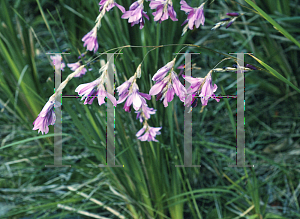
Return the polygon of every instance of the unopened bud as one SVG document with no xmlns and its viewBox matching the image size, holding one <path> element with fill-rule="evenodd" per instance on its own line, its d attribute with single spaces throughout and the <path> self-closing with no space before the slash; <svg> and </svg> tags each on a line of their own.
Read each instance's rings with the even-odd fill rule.
<svg viewBox="0 0 300 219">
<path fill-rule="evenodd" d="M 257 70 L 257 68 L 249 64 L 248 65 L 247 63 L 246 68 L 249 68 L 253 70 Z"/>
<path fill-rule="evenodd" d="M 239 13 L 234 12 L 232 13 L 228 13 L 225 15 L 232 16 L 236 17 L 240 15 Z"/>
<path fill-rule="evenodd" d="M 226 29 L 231 26 L 233 22 L 231 20 L 231 23 L 230 21 L 226 27 Z"/>
<path fill-rule="evenodd" d="M 221 21 L 227 21 L 231 19 L 229 18 L 225 18 L 223 19 L 219 20 Z"/>
</svg>

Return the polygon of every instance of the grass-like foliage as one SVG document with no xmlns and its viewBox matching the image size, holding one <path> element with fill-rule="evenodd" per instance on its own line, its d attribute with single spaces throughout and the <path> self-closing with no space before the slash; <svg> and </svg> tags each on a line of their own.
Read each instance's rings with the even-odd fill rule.
<svg viewBox="0 0 300 219">
<path fill-rule="evenodd" d="M 95 25 L 95 21 L 99 14 L 99 0 L 0 0 L 0 218 L 150 218 L 253 219 L 300 218 L 299 200 L 300 196 L 299 157 L 300 153 L 299 52 L 299 7 L 297 0 L 228 0 L 186 1 L 193 9 L 205 2 L 204 6 L 197 13 L 205 15 L 205 24 L 191 30 L 182 24 L 187 18 L 187 14 L 181 10 L 179 1 L 172 0 L 177 22 L 170 18 L 159 23 L 154 21 L 149 2 L 144 1 L 144 10 L 149 18 L 144 20 L 144 28 L 137 24 L 132 27 L 128 19 L 122 19 L 122 10 L 115 6 L 101 18 L 101 26 L 97 32 L 97 41 L 99 45 L 97 52 L 85 50 L 82 39 Z M 62 163 L 72 167 L 49 168 L 44 166 L 53 164 L 54 128 L 50 125 L 48 134 L 42 135 L 32 125 L 53 92 L 54 84 L 54 69 L 48 52 L 67 52 L 71 54 L 62 56 L 62 61 L 67 64 L 79 61 L 77 57 L 84 53 L 81 62 L 88 70 L 83 77 L 71 77 L 61 95 L 77 95 L 74 90 L 81 84 L 92 82 L 99 77 L 99 69 L 108 61 L 104 52 L 114 52 L 115 76 L 115 89 L 135 74 L 137 68 L 142 63 L 140 76 L 136 81 L 140 92 L 147 93 L 156 82 L 151 79 L 157 71 L 175 58 L 174 71 L 180 73 L 178 67 L 184 64 L 185 56 L 177 52 L 192 53 L 192 76 L 204 78 L 212 69 L 219 68 L 211 74 L 212 83 L 218 85 L 214 95 L 236 95 L 237 71 L 228 71 L 237 61 L 235 53 L 252 53 L 245 56 L 245 63 L 254 68 L 245 72 L 245 162 L 255 167 L 227 167 L 236 162 L 236 98 L 221 98 L 219 102 L 209 99 L 207 105 L 201 108 L 201 100 L 192 112 L 192 143 L 193 147 L 192 164 L 202 167 L 174 167 L 184 163 L 184 104 L 177 96 L 165 106 L 153 96 L 146 104 L 156 111 L 147 122 L 152 127 L 162 127 L 156 141 L 140 141 L 135 134 L 144 126 L 136 117 L 134 110 L 125 113 L 122 102 L 115 109 L 115 144 L 116 164 L 124 167 L 98 167 L 106 162 L 106 103 L 99 106 L 98 101 L 87 105 L 78 98 L 62 97 Z M 133 0 L 115 0 L 128 11 Z M 62 74 L 63 82 L 73 71 L 66 66 Z M 183 76 L 179 76 L 180 83 L 184 84 Z"/>
</svg>

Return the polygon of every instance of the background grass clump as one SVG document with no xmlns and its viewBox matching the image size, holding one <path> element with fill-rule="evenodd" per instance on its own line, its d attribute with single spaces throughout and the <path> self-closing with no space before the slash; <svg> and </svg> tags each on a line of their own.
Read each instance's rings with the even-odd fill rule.
<svg viewBox="0 0 300 219">
<path fill-rule="evenodd" d="M 208 1 L 205 5 L 205 26 L 186 33 L 183 37 L 181 24 L 187 17 L 180 9 L 179 2 L 174 2 L 174 9 L 177 13 L 178 23 L 168 19 L 160 24 L 154 22 L 148 2 L 143 2 L 150 21 L 145 20 L 145 27 L 141 31 L 138 25 L 131 27 L 127 20 L 121 19 L 121 11 L 115 8 L 105 15 L 98 33 L 99 53 L 125 45 L 142 46 L 123 48 L 114 60 L 117 70 L 116 87 L 134 74 L 136 69 L 152 46 L 165 45 L 149 53 L 142 64 L 142 77 L 137 82 L 141 92 L 147 93 L 153 84 L 152 77 L 157 70 L 170 61 L 183 46 L 169 44 L 193 44 L 201 47 L 187 47 L 180 52 L 201 53 L 192 55 L 192 63 L 201 69 L 192 70 L 193 77 L 203 77 L 230 53 L 252 53 L 253 57 L 245 54 L 245 63 L 257 66 L 260 70 L 245 72 L 245 146 L 246 162 L 254 168 L 232 168 L 227 165 L 235 163 L 236 149 L 236 101 L 232 98 L 224 98 L 218 103 L 212 99 L 200 114 L 200 102 L 193 112 L 193 164 L 202 168 L 176 168 L 175 165 L 183 164 L 184 105 L 176 96 L 166 109 L 163 104 L 153 99 L 147 103 L 158 111 L 148 120 L 152 127 L 162 127 L 161 134 L 157 136 L 159 143 L 138 141 L 134 134 L 142 127 L 134 112 L 126 113 L 121 103 L 115 110 L 115 139 L 116 163 L 124 168 L 100 168 L 96 165 L 106 163 L 106 105 L 84 105 L 79 98 L 62 98 L 63 143 L 63 163 L 72 168 L 46 168 L 45 165 L 53 164 L 53 125 L 47 135 L 42 135 L 32 130 L 33 122 L 53 92 L 54 76 L 50 58 L 44 53 L 66 51 L 72 54 L 63 56 L 64 63 L 75 63 L 79 54 L 85 52 L 81 38 L 90 31 L 99 12 L 99 0 L 72 1 L 20 0 L 0 0 L 0 113 L 0 218 L 201 218 L 205 219 L 228 218 L 266 219 L 277 218 L 300 218 L 299 204 L 300 182 L 299 171 L 300 139 L 299 86 L 300 80 L 298 56 L 300 44 L 298 23 L 300 10 L 297 0 L 235 1 Z M 236 95 L 236 77 L 235 73 L 213 73 L 213 82 L 219 86 L 216 95 Z M 93 81 L 98 75 L 99 61 L 90 66 L 94 69 L 81 78 L 74 78 L 65 88 L 62 95 L 75 95 L 74 89 L 80 84 Z M 213 25 L 226 16 L 228 12 L 246 13 L 229 28 L 210 31 Z M 221 62 L 218 67 L 231 66 L 235 63 L 233 58 Z M 119 0 L 118 2 L 128 10 L 133 1 Z M 184 64 L 184 55 L 179 55 L 175 67 Z M 186 1 L 193 7 L 199 7 L 199 1 Z M 66 67 L 62 79 L 72 72 Z M 92 57 L 93 53 L 87 52 L 86 57 Z"/>
</svg>

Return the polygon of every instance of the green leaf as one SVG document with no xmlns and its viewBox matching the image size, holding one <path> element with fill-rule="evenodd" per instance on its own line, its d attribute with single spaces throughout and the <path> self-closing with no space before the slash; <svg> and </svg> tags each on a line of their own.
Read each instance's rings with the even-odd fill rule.
<svg viewBox="0 0 300 219">
<path fill-rule="evenodd" d="M 298 88 L 284 77 L 274 69 L 272 68 L 268 65 L 259 59 L 254 56 L 250 54 L 248 54 L 252 57 L 267 69 L 270 74 L 271 72 L 271 74 L 279 79 L 285 83 L 289 85 L 300 93 L 300 89 Z"/>
<path fill-rule="evenodd" d="M 283 28 L 277 23 L 268 15 L 260 8 L 254 3 L 250 0 L 245 0 L 248 4 L 252 6 L 258 13 L 259 14 L 265 19 L 273 25 L 275 29 L 276 29 L 281 33 L 287 38 L 293 42 L 300 48 L 300 43 L 292 36 Z"/>
<path fill-rule="evenodd" d="M 46 135 L 31 137 L 33 138 L 28 138 L 24 140 L 13 142 L 15 143 L 8 144 L 4 146 L 1 147 L 0 150 L 6 148 L 17 145 L 19 145 L 23 144 L 27 142 L 34 141 L 38 139 L 46 138 L 55 136 L 57 134 L 44 134 Z M 58 135 L 65 136 L 71 136 L 71 135 L 63 133 L 62 134 L 58 134 Z"/>
</svg>

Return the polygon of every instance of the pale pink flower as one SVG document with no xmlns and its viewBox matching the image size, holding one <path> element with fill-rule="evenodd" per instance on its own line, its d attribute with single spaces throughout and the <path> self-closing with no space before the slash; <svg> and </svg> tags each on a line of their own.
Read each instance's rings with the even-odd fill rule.
<svg viewBox="0 0 300 219">
<path fill-rule="evenodd" d="M 128 90 L 132 83 L 135 78 L 135 76 L 133 76 L 128 80 L 123 83 L 123 84 L 118 87 L 117 86 L 117 90 L 119 97 L 119 98 L 123 98 L 124 94 L 126 94 L 126 91 L 128 94 Z"/>
<path fill-rule="evenodd" d="M 98 99 L 98 104 L 101 105 L 104 103 L 105 103 L 104 98 L 106 97 L 110 99 L 114 106 L 118 105 L 114 96 L 107 92 L 103 84 L 101 79 L 99 78 L 92 82 L 79 85 L 76 89 L 75 92 L 78 92 L 78 95 L 82 95 L 82 99 L 81 100 L 85 99 L 84 105 L 85 104 L 92 104 L 92 103 L 96 96 Z"/>
<path fill-rule="evenodd" d="M 175 57 L 174 59 L 161 68 L 156 72 L 152 78 L 153 81 L 157 81 L 157 82 L 162 80 L 166 75 L 173 67 L 175 63 L 175 59 L 176 61 Z"/>
<path fill-rule="evenodd" d="M 152 0 L 149 5 L 151 9 L 157 9 L 157 11 L 152 13 L 152 14 L 154 17 L 154 21 L 159 21 L 159 23 L 160 23 L 165 20 L 166 20 L 170 17 L 173 21 L 178 21 L 178 19 L 176 17 L 176 12 L 175 12 L 173 7 L 172 0 Z"/>
<path fill-rule="evenodd" d="M 39 130 L 38 133 L 41 131 L 43 135 L 45 133 L 46 135 L 49 131 L 48 125 L 54 125 L 56 118 L 54 111 L 54 101 L 49 100 L 45 105 L 40 113 L 36 119 L 33 123 L 34 127 L 33 130 Z"/>
<path fill-rule="evenodd" d="M 157 127 L 159 128 L 150 127 L 147 123 L 143 128 L 138 131 L 136 135 L 137 136 L 139 140 L 144 141 L 154 141 L 158 142 L 159 141 L 155 139 L 156 135 L 162 134 L 158 131 L 163 127 Z M 142 137 L 141 135 L 144 133 L 144 134 Z"/>
<path fill-rule="evenodd" d="M 135 83 L 134 82 L 130 90 L 124 93 L 122 97 L 117 101 L 118 104 L 124 102 L 127 97 L 127 99 L 125 103 L 124 108 L 126 112 L 130 112 L 131 108 L 131 105 L 133 105 L 134 109 L 137 110 L 143 105 L 141 104 L 146 104 L 146 102 L 145 98 L 148 100 L 152 99 L 151 98 L 151 96 L 147 94 L 139 92 L 139 89 L 137 84 Z"/>
<path fill-rule="evenodd" d="M 163 103 L 165 107 L 167 107 L 169 102 L 173 101 L 174 95 L 175 93 L 183 103 L 185 98 L 186 92 L 186 90 L 179 80 L 177 74 L 173 71 L 173 67 L 175 62 L 175 58 L 174 60 L 170 62 L 166 65 L 160 69 L 158 71 L 153 77 L 152 80 L 157 81 L 157 83 L 151 87 L 150 91 L 149 92 L 150 95 L 157 95 L 157 100 L 159 99 L 164 102 Z M 171 69 L 172 69 L 170 74 L 167 77 L 166 75 L 170 70 Z"/>
<path fill-rule="evenodd" d="M 191 85 L 187 91 L 189 93 L 193 93 L 197 92 L 203 82 L 205 78 L 194 78 L 190 76 L 188 76 L 182 75 L 183 78 L 191 84 Z"/>
<path fill-rule="evenodd" d="M 217 89 L 217 85 L 216 84 L 212 85 L 212 82 L 211 73 L 210 71 L 206 77 L 207 78 L 194 78 L 190 76 L 186 76 L 182 75 L 186 81 L 187 80 L 191 85 L 190 87 L 187 91 L 187 96 L 185 100 L 185 106 L 193 108 L 197 106 L 197 96 L 201 97 L 202 106 L 203 105 L 207 105 L 209 97 L 215 99 L 218 103 L 221 99 L 216 98 L 214 93 Z"/>
<path fill-rule="evenodd" d="M 144 120 L 145 118 L 146 120 L 150 119 L 150 114 L 155 114 L 156 110 L 152 108 L 150 108 L 146 105 L 148 104 L 142 104 L 142 106 L 138 111 L 134 112 L 138 114 L 137 115 L 136 119 L 140 119 L 141 124 Z"/>
<path fill-rule="evenodd" d="M 140 28 L 141 30 L 144 26 L 144 20 L 143 16 L 147 18 L 149 21 L 149 18 L 147 14 L 143 10 L 144 6 L 143 5 L 143 0 L 138 0 L 140 1 L 137 1 L 132 4 L 131 5 L 128 12 L 127 10 L 120 18 L 127 19 L 129 18 L 128 23 L 131 23 L 131 26 L 133 26 L 136 24 L 140 24 Z"/>
<path fill-rule="evenodd" d="M 125 8 L 122 6 L 114 2 L 116 1 L 112 0 L 102 0 L 99 2 L 99 6 L 100 4 L 101 6 L 99 10 L 101 12 L 104 6 L 107 2 L 109 2 L 107 7 L 106 10 L 107 12 L 111 10 L 114 6 L 116 6 L 123 12 L 121 13 L 125 13 Z"/>
<path fill-rule="evenodd" d="M 52 61 L 54 66 L 56 66 L 54 65 L 60 61 L 58 59 L 56 63 L 56 56 L 50 56 L 50 57 Z M 61 70 L 64 71 L 65 65 L 65 64 L 61 58 Z M 59 58 L 58 56 L 57 58 Z"/>
<path fill-rule="evenodd" d="M 79 62 L 67 64 L 67 65 L 72 71 L 76 71 L 76 69 L 78 69 L 81 65 L 80 60 Z M 87 70 L 86 68 L 83 68 L 78 74 L 73 77 L 80 77 L 84 75 L 86 75 L 84 74 L 88 71 Z"/>
<path fill-rule="evenodd" d="M 92 51 L 93 51 L 93 49 L 95 54 L 98 49 L 97 34 L 97 28 L 96 25 L 93 29 L 82 38 L 82 41 L 85 42 L 83 46 L 87 46 L 87 50 Z"/>
<path fill-rule="evenodd" d="M 193 30 L 194 26 L 198 29 L 201 23 L 204 27 L 205 18 L 204 16 L 204 12 L 203 8 L 205 3 L 201 4 L 198 8 L 193 8 L 188 5 L 185 0 L 181 0 L 180 2 L 181 6 L 181 10 L 186 11 L 184 12 L 188 13 L 187 19 L 185 20 L 181 26 L 188 22 L 188 26 L 190 30 Z M 186 28 L 184 28 L 182 36 L 187 30 L 187 26 Z"/>
<path fill-rule="evenodd" d="M 208 73 L 207 77 L 206 75 L 206 80 L 201 90 L 200 96 L 201 98 L 202 105 L 207 105 L 208 99 L 211 98 L 215 99 L 218 103 L 220 100 L 221 99 L 216 98 L 214 93 L 217 89 L 217 85 L 216 84 L 212 85 L 212 82 L 211 73 Z"/>
</svg>

